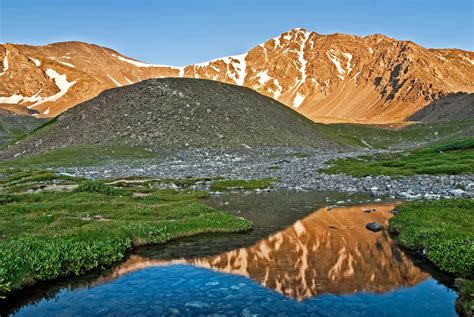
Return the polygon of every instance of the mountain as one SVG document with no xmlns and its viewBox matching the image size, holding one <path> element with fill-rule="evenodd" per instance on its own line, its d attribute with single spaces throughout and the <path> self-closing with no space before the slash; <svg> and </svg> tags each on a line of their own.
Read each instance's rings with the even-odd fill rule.
<svg viewBox="0 0 474 317">
<path fill-rule="evenodd" d="M 13 142 L 19 138 L 25 135 L 36 128 L 37 128 L 47 120 L 42 118 L 37 118 L 33 116 L 24 114 L 22 115 L 13 113 L 8 110 L 2 110 L 0 107 L 0 149 L 7 144 Z"/>
<path fill-rule="evenodd" d="M 315 123 L 275 100 L 247 88 L 208 80 L 181 78 L 147 79 L 139 83 L 118 88 L 106 90 L 96 97 L 68 110 L 31 135 L 2 153 L 2 158 L 9 158 L 25 156 L 58 148 L 81 146 L 124 144 L 136 145 L 155 150 L 189 147 L 221 149 L 244 149 L 252 147 L 298 147 L 339 148 L 336 144 L 321 136 L 315 127 Z"/>
<path fill-rule="evenodd" d="M 326 122 L 352 122 L 383 123 L 404 121 L 434 101 L 448 94 L 457 92 L 474 93 L 474 52 L 451 49 L 427 49 L 409 41 L 399 41 L 379 34 L 362 37 L 342 34 L 323 35 L 301 29 L 295 29 L 284 33 L 253 48 L 245 54 L 216 59 L 208 62 L 181 67 L 147 64 L 134 60 L 108 48 L 79 42 L 68 42 L 39 46 L 4 44 L 0 47 L 0 103 L 17 104 L 28 106 L 46 116 L 54 116 L 77 104 L 96 96 L 105 89 L 126 85 L 150 78 L 167 77 L 183 77 L 209 79 L 248 87 L 277 100 L 315 121 Z"/>
<path fill-rule="evenodd" d="M 73 106 L 95 97 L 104 90 L 115 87 L 135 83 L 145 79 L 166 76 L 178 76 L 178 71 L 169 67 L 149 67 L 144 64 L 126 58 L 113 50 L 95 45 L 77 42 L 65 42 L 35 47 L 37 46 L 5 44 L 0 47 L 0 60 L 3 60 L 3 66 L 0 70 L 0 104 L 18 104 L 29 107 L 38 111 L 45 116 L 55 116 Z"/>
<path fill-rule="evenodd" d="M 461 120 L 470 118 L 474 118 L 474 94 L 458 93 L 451 93 L 436 100 L 411 116 L 409 120 L 421 122 L 436 122 L 454 120 Z"/>
</svg>

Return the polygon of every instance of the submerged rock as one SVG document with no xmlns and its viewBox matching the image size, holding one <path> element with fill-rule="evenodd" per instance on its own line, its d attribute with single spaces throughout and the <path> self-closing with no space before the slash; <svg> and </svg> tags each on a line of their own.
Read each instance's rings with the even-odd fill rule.
<svg viewBox="0 0 474 317">
<path fill-rule="evenodd" d="M 366 225 L 366 229 L 367 229 L 374 232 L 378 232 L 383 230 L 385 228 L 382 225 L 376 222 L 371 222 L 367 224 Z"/>
</svg>

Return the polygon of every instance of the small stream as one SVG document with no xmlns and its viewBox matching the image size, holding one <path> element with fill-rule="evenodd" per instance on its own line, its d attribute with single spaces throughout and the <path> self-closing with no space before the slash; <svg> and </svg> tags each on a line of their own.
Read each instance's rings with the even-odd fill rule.
<svg viewBox="0 0 474 317">
<path fill-rule="evenodd" d="M 36 286 L 7 301 L 9 314 L 18 316 L 333 316 L 455 316 L 454 303 L 457 295 L 449 286 L 452 282 L 450 278 L 437 271 L 428 264 L 403 252 L 386 232 L 373 233 L 365 228 L 366 223 L 375 221 L 385 225 L 393 215 L 389 212 L 395 207 L 394 202 L 371 202 L 369 197 L 346 196 L 336 193 L 280 191 L 271 193 L 239 192 L 209 198 L 209 204 L 254 221 L 255 228 L 252 232 L 236 234 L 209 234 L 177 240 L 160 246 L 143 247 L 133 251 L 126 261 L 109 270 Z M 344 199 L 344 206 L 329 208 L 325 206 Z"/>
</svg>

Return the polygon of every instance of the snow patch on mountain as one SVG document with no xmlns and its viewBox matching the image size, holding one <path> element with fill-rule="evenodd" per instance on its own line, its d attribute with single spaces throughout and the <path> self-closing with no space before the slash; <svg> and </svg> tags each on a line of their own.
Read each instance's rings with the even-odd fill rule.
<svg viewBox="0 0 474 317">
<path fill-rule="evenodd" d="M 37 67 L 41 66 L 41 62 L 37 59 L 30 57 L 29 58 L 30 60 L 34 62 Z"/>
<path fill-rule="evenodd" d="M 241 85 L 243 85 L 246 74 L 246 67 L 247 65 L 245 59 L 247 55 L 247 53 L 239 55 L 231 56 L 229 57 L 232 59 L 234 59 L 238 61 L 238 65 L 233 67 L 237 69 L 238 78 L 235 80 L 236 84 Z"/>
<path fill-rule="evenodd" d="M 15 93 L 14 95 L 8 96 L 7 97 L 3 96 L 0 97 L 0 103 L 11 104 L 17 104 L 22 102 L 25 98 L 24 96 Z M 26 98 L 28 98 L 27 96 Z"/>
<path fill-rule="evenodd" d="M 302 93 L 298 92 L 295 97 L 293 101 L 293 108 L 295 108 L 295 109 L 299 107 L 302 103 L 304 101 L 305 97 Z"/>
<path fill-rule="evenodd" d="M 271 92 L 273 93 L 274 98 L 278 98 L 280 95 L 283 89 L 281 85 L 277 79 L 273 79 L 273 82 L 277 88 L 278 89 L 274 90 L 272 88 Z"/>
<path fill-rule="evenodd" d="M 352 59 L 352 55 L 351 53 L 335 51 L 334 49 L 330 49 L 326 54 L 336 67 L 338 71 L 339 75 L 337 76 L 342 80 L 344 80 L 346 75 L 350 75 L 348 74 L 352 71 L 351 64 Z M 341 56 L 341 55 L 347 60 L 346 63 L 346 69 L 342 68 L 340 57 L 339 59 L 338 55 Z"/>
<path fill-rule="evenodd" d="M 273 37 L 274 43 L 274 48 L 276 48 L 280 46 L 281 45 L 280 42 L 280 37 L 275 37 L 274 39 Z"/>
<path fill-rule="evenodd" d="M 107 78 L 108 76 L 109 78 L 110 79 L 115 83 L 117 87 L 121 87 L 122 85 L 109 74 L 107 74 Z"/>
<path fill-rule="evenodd" d="M 6 97 L 0 97 L 0 103 L 13 104 L 34 103 L 27 108 L 32 108 L 46 102 L 53 102 L 58 100 L 65 95 L 68 91 L 77 81 L 73 81 L 69 82 L 66 75 L 62 75 L 58 73 L 54 70 L 50 68 L 46 70 L 46 74 L 54 81 L 56 85 L 59 89 L 59 92 L 53 95 L 46 97 L 41 97 L 39 92 L 32 96 L 24 96 L 20 94 L 14 93 L 16 94 Z M 46 116 L 49 112 L 49 110 L 47 114 L 45 111 Z"/>
<path fill-rule="evenodd" d="M 114 54 L 111 55 L 124 62 L 134 65 L 134 66 L 147 68 L 152 67 L 166 67 L 177 68 L 166 65 L 152 64 L 149 64 L 134 60 L 126 58 L 125 57 Z"/>
<path fill-rule="evenodd" d="M 345 52 L 343 53 L 342 54 L 346 57 L 347 61 L 346 67 L 347 69 L 347 75 L 349 75 L 349 74 L 352 70 L 351 66 L 352 54 Z"/>
<path fill-rule="evenodd" d="M 9 52 L 7 49 L 6 52 L 3 62 L 3 70 L 0 74 L 0 76 L 4 75 L 9 68 L 8 59 Z"/>
<path fill-rule="evenodd" d="M 272 79 L 268 74 L 268 70 L 264 70 L 266 71 L 259 71 L 261 72 L 257 73 L 258 81 L 261 85 L 264 85 L 268 80 Z"/>
<path fill-rule="evenodd" d="M 356 80 L 357 78 L 360 74 L 360 72 L 357 72 L 352 78 L 352 80 Z"/>
<path fill-rule="evenodd" d="M 34 107 L 45 102 L 51 102 L 59 100 L 59 99 L 65 95 L 68 91 L 76 82 L 75 80 L 70 82 L 67 79 L 67 78 L 66 74 L 61 75 L 54 70 L 50 68 L 46 69 L 46 74 L 53 80 L 60 91 L 57 93 L 51 96 L 44 98 L 29 107 Z"/>
<path fill-rule="evenodd" d="M 304 57 L 304 52 L 307 40 L 308 40 L 310 33 L 306 31 L 303 31 L 303 39 L 301 43 L 300 44 L 300 49 L 298 52 L 298 60 L 300 64 L 301 80 L 300 82 L 303 83 L 306 81 L 306 71 L 307 61 Z"/>
<path fill-rule="evenodd" d="M 76 66 L 70 63 L 65 62 L 57 60 L 55 61 L 58 62 L 66 66 L 70 67 L 75 68 Z"/>
<path fill-rule="evenodd" d="M 236 55 L 215 59 L 205 62 L 193 64 L 190 66 L 194 68 L 194 78 L 200 78 L 196 72 L 196 68 L 205 68 L 209 67 L 220 74 L 224 71 L 218 68 L 215 64 L 222 62 L 226 65 L 226 72 L 225 76 L 229 77 L 232 80 L 238 85 L 243 85 L 246 74 L 246 70 L 247 64 L 245 60 L 247 53 L 243 53 L 245 54 Z M 217 78 L 216 76 L 213 76 L 212 79 Z M 183 73 L 184 76 L 184 70 Z"/>
<path fill-rule="evenodd" d="M 345 70 L 342 68 L 341 63 L 339 59 L 336 55 L 336 53 L 332 48 L 327 54 L 328 57 L 333 63 L 336 67 L 340 75 L 340 78 L 344 79 L 343 75 L 345 74 Z"/>
</svg>

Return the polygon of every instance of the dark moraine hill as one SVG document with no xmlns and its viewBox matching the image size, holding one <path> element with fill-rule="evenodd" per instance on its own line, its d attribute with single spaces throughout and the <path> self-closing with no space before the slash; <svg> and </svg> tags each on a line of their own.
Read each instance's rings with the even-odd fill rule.
<svg viewBox="0 0 474 317">
<path fill-rule="evenodd" d="M 470 119 L 474 119 L 474 93 L 469 94 L 460 92 L 458 93 L 452 93 L 442 97 L 427 106 L 411 116 L 408 120 L 423 122 L 433 122 L 446 121 Z"/>
<path fill-rule="evenodd" d="M 304 147 L 333 148 L 338 146 L 321 136 L 315 128 L 316 124 L 281 103 L 258 93 L 250 89 L 209 80 L 174 78 L 147 80 L 133 85 L 107 90 L 95 98 L 66 111 L 49 124 L 35 132 L 17 144 L 11 147 L 2 154 L 3 159 L 26 156 L 54 149 L 75 146 L 124 144 L 141 146 L 157 150 L 190 147 L 225 149 L 236 149 L 273 146 L 278 147 Z"/>
</svg>

